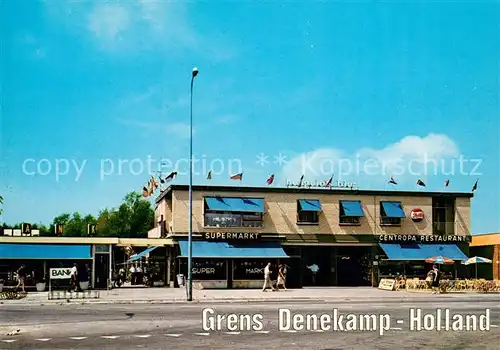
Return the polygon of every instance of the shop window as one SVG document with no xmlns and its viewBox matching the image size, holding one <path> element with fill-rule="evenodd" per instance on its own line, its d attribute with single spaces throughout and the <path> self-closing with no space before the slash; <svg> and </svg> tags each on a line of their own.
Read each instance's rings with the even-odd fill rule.
<svg viewBox="0 0 500 350">
<path fill-rule="evenodd" d="M 192 276 L 193 280 L 226 280 L 227 276 L 226 261 L 222 259 L 193 259 L 192 264 Z M 187 259 L 181 259 L 180 268 L 183 274 L 187 277 Z"/>
<path fill-rule="evenodd" d="M 233 262 L 233 280 L 262 280 L 264 275 L 264 269 L 268 262 L 268 261 L 263 259 L 247 260 L 240 259 L 236 260 L 236 258 Z"/>
</svg>

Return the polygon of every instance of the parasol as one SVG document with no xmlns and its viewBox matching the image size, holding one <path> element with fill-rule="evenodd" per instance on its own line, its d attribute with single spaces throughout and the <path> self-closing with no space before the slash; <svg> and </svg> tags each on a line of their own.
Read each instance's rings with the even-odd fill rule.
<svg viewBox="0 0 500 350">
<path fill-rule="evenodd" d="M 443 256 L 437 256 L 429 258 L 428 258 L 424 261 L 428 263 L 443 264 L 454 264 L 454 260 L 451 259 Z"/>
<path fill-rule="evenodd" d="M 464 262 L 465 265 L 475 264 L 475 274 L 477 280 L 477 264 L 480 263 L 492 263 L 492 260 L 482 257 L 474 256 L 476 257 L 473 257 Z"/>
</svg>

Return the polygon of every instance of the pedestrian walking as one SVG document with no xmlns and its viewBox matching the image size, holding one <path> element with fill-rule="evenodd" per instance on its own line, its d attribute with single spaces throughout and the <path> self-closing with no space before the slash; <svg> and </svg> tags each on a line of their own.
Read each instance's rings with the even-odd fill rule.
<svg viewBox="0 0 500 350">
<path fill-rule="evenodd" d="M 277 284 L 276 286 L 279 291 L 280 286 L 282 286 L 284 290 L 287 290 L 286 285 L 286 274 L 287 272 L 286 267 L 284 264 L 280 264 L 278 270 Z"/>
<path fill-rule="evenodd" d="M 433 265 L 432 271 L 433 275 L 432 287 L 433 291 L 432 294 L 438 294 L 440 293 L 439 288 L 440 276 L 441 274 L 437 267 L 437 265 Z"/>
<path fill-rule="evenodd" d="M 314 285 L 316 285 L 316 277 L 319 270 L 319 266 L 314 263 L 311 265 L 306 267 L 311 271 L 311 277 L 313 286 Z"/>
<path fill-rule="evenodd" d="M 265 292 L 269 286 L 273 291 L 277 289 L 272 285 L 271 274 L 272 272 L 271 267 L 271 263 L 268 263 L 264 269 L 264 283 L 262 291 Z"/>
<path fill-rule="evenodd" d="M 22 288 L 22 292 L 25 293 L 25 285 L 26 271 L 26 267 L 23 263 L 16 272 L 17 273 L 18 283 L 16 287 L 16 292 L 20 287 Z"/>
<path fill-rule="evenodd" d="M 135 266 L 136 265 L 132 264 L 129 270 L 131 277 L 131 285 L 135 285 L 137 281 L 137 271 Z"/>
<path fill-rule="evenodd" d="M 79 284 L 79 279 L 78 268 L 76 263 L 74 263 L 74 264 L 70 271 L 70 279 L 71 283 L 70 287 L 70 291 L 81 291 Z"/>
</svg>

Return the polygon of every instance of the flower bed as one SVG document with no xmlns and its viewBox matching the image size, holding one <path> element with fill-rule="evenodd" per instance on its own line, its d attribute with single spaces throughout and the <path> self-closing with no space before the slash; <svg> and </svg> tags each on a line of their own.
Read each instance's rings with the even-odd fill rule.
<svg viewBox="0 0 500 350">
<path fill-rule="evenodd" d="M 472 279 L 470 280 L 441 280 L 439 284 L 439 288 L 441 292 L 479 292 L 483 293 L 492 292 L 500 292 L 500 280 L 496 280 L 490 281 L 482 279 Z M 427 281 L 418 279 L 407 279 L 406 282 L 406 290 L 411 291 L 427 291 L 431 289 L 430 285 Z"/>
</svg>

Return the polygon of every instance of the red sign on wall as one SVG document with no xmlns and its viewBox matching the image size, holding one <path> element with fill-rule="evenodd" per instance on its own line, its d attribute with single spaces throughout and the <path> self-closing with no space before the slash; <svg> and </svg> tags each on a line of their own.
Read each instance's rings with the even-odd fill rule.
<svg viewBox="0 0 500 350">
<path fill-rule="evenodd" d="M 423 220 L 425 216 L 423 210 L 419 209 L 421 208 L 416 208 L 411 211 L 410 216 L 413 221 L 418 222 Z"/>
</svg>

